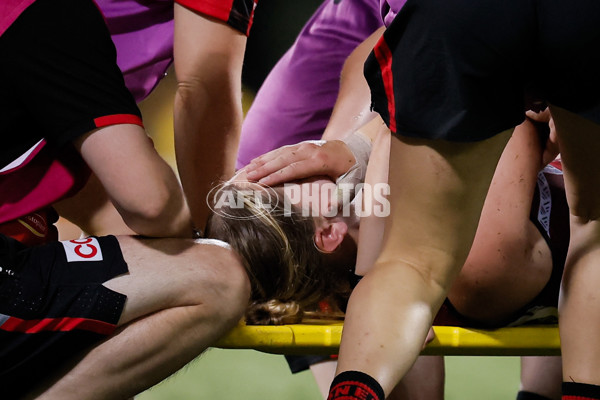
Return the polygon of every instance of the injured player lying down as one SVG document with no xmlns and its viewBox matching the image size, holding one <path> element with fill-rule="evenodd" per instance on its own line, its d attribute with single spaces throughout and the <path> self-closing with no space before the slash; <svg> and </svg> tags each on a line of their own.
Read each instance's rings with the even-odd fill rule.
<svg viewBox="0 0 600 400">
<path fill-rule="evenodd" d="M 479 227 L 469 256 L 433 324 L 440 324 L 491 328 L 521 323 L 529 319 L 528 313 L 540 310 L 555 318 L 559 287 L 569 238 L 567 210 L 560 161 L 545 165 L 557 155 L 541 141 L 537 130 L 531 121 L 527 121 L 516 129 L 499 163 L 482 214 Z M 371 265 L 383 236 L 383 219 L 386 202 L 378 185 L 387 181 L 387 156 L 389 152 L 389 134 L 383 130 L 376 139 L 366 179 L 372 199 L 359 201 L 360 195 L 350 204 L 340 202 L 336 212 L 331 212 L 332 182 L 319 177 L 275 187 L 272 192 L 288 195 L 281 198 L 281 203 L 293 204 L 314 220 L 314 229 L 302 232 L 312 237 L 312 245 L 293 251 L 301 254 L 303 258 L 323 256 L 345 258 L 355 254 L 357 241 L 369 241 L 371 254 L 358 253 L 356 273 L 362 276 L 365 272 L 364 265 Z M 208 232 L 215 237 L 232 243 L 239 234 L 219 228 L 227 218 L 228 211 L 221 210 L 210 220 Z M 292 315 L 300 309 L 289 304 L 278 304 L 273 304 L 272 311 L 261 314 L 257 322 L 280 321 L 283 314 L 285 321 L 293 321 Z M 281 210 L 278 225 L 272 225 L 274 232 L 281 237 L 298 235 L 298 225 L 285 217 L 285 210 Z M 266 160 L 282 159 L 287 166 L 298 159 L 301 144 L 276 150 L 274 155 L 267 156 Z M 555 385 L 546 385 L 547 391 L 540 393 L 550 398 L 560 394 L 560 362 L 555 360 L 558 370 Z M 368 136 L 375 137 L 369 130 L 378 131 L 379 122 L 375 121 L 363 129 Z M 311 151 L 318 152 L 328 151 L 328 147 L 310 144 Z M 248 168 L 237 175 L 237 181 L 245 181 Z M 252 226 L 252 218 L 238 223 Z M 259 203 L 256 213 L 266 213 Z M 272 200 L 262 197 L 262 202 L 271 205 Z M 260 176 L 252 175 L 254 180 L 268 175 L 267 171 Z M 314 188 L 322 190 L 318 195 L 314 194 Z M 354 207 L 361 203 L 359 213 Z M 369 203 L 374 209 L 364 209 Z"/>
</svg>

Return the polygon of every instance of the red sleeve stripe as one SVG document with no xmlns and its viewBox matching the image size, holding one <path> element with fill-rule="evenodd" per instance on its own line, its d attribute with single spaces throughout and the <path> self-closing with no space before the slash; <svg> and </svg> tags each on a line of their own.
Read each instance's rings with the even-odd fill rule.
<svg viewBox="0 0 600 400">
<path fill-rule="evenodd" d="M 18 332 L 32 334 L 44 331 L 61 331 L 63 332 L 75 330 L 84 330 L 93 332 L 104 335 L 109 335 L 114 332 L 116 325 L 92 319 L 63 317 L 64 318 L 48 318 L 32 320 L 25 320 L 14 317 L 8 317 L 2 325 L 0 325 L 0 330 L 11 332 Z"/>
<path fill-rule="evenodd" d="M 113 125 L 120 124 L 134 124 L 143 127 L 142 119 L 138 116 L 133 114 L 115 114 L 99 117 L 94 119 L 94 123 L 97 128 Z"/>
<path fill-rule="evenodd" d="M 229 18 L 233 5 L 233 0 L 220 0 L 212 2 L 212 1 L 184 0 L 176 0 L 176 2 L 186 7 L 211 17 L 213 17 L 222 21 L 227 22 Z"/>
<path fill-rule="evenodd" d="M 246 36 L 249 36 L 250 32 L 254 19 L 254 15 L 258 0 L 255 0 L 253 1 L 254 5 L 251 14 L 250 14 L 248 26 L 246 32 Z"/>
<path fill-rule="evenodd" d="M 569 395 L 563 395 L 562 398 L 562 400 L 597 400 L 594 398 L 585 396 Z"/>
<path fill-rule="evenodd" d="M 383 35 L 379 40 L 373 51 L 379 65 L 382 75 L 383 84 L 388 102 L 389 124 L 389 128 L 392 132 L 396 132 L 395 107 L 395 101 L 393 84 L 392 63 L 392 54 Z"/>
</svg>

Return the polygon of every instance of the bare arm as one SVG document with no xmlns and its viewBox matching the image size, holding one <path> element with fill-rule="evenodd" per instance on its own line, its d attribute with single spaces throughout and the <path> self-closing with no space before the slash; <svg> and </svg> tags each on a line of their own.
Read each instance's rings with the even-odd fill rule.
<svg viewBox="0 0 600 400">
<path fill-rule="evenodd" d="M 550 277 L 552 266 L 551 253 L 546 242 L 529 218 L 534 190 L 537 183 L 537 175 L 542 165 L 542 148 L 535 126 L 528 120 L 516 128 L 501 157 L 496 170 L 483 208 L 480 221 L 471 251 L 463 268 L 448 295 L 454 306 L 464 315 L 494 324 L 504 321 L 534 298 L 542 289 Z"/>
<path fill-rule="evenodd" d="M 364 77 L 363 68 L 366 59 L 384 31 L 386 27 L 381 27 L 372 34 L 355 49 L 347 59 L 342 70 L 340 80 L 340 90 L 329 122 L 323 134 L 322 138 L 326 140 L 341 139 L 348 134 L 358 129 L 377 116 L 378 114 L 370 110 L 371 100 L 370 90 Z"/>
<path fill-rule="evenodd" d="M 379 116 L 370 110 L 370 90 L 363 74 L 363 65 L 369 53 L 385 29 L 382 27 L 372 34 L 351 53 L 344 65 L 341 75 L 340 90 L 330 119 L 322 137 L 327 142 L 321 146 L 310 143 L 301 143 L 297 145 L 287 146 L 274 150 L 253 160 L 246 168 L 250 179 L 260 181 L 268 185 L 274 185 L 285 182 L 317 175 L 323 175 L 335 180 L 356 163 L 354 157 L 341 140 Z M 371 134 L 373 129 L 364 129 L 360 131 L 374 140 L 375 136 Z"/>
<path fill-rule="evenodd" d="M 358 249 L 355 273 L 359 275 L 364 276 L 373 265 L 380 252 L 383 240 L 383 236 L 385 225 L 385 218 L 377 215 L 373 212 L 375 210 L 370 210 L 365 216 L 361 216 L 358 243 L 361 243 Z M 391 142 L 391 135 L 389 130 L 385 128 L 382 120 L 378 117 L 379 123 L 371 122 L 366 128 L 370 125 L 378 130 L 377 134 L 366 173 L 365 182 L 373 187 L 378 184 L 387 184 L 389 180 L 388 177 L 389 159 Z M 368 202 L 364 198 L 361 204 L 378 204 L 375 200 Z M 363 193 L 359 194 L 363 196 L 370 194 L 373 195 L 373 189 L 367 194 Z"/>
<path fill-rule="evenodd" d="M 131 228 L 126 225 L 121 216 L 114 206 L 104 188 L 95 174 L 91 174 L 84 187 L 74 196 L 64 199 L 53 205 L 61 217 L 65 218 L 72 223 L 78 226 L 85 234 L 90 235 L 102 236 L 111 234 L 114 235 L 135 235 L 136 233 Z"/>
<path fill-rule="evenodd" d="M 175 21 L 174 46 L 175 68 L 178 84 L 175 100 L 174 113 L 175 146 L 178 169 L 186 197 L 191 210 L 193 221 L 196 227 L 203 229 L 209 210 L 205 200 L 212 183 L 233 176 L 242 118 L 241 95 L 241 71 L 246 41 L 246 37 L 226 24 L 203 16 L 175 3 Z"/>
<path fill-rule="evenodd" d="M 124 221 L 135 232 L 146 236 L 165 237 L 172 236 L 191 237 L 191 226 L 189 212 L 176 176 L 168 165 L 157 153 L 142 128 L 136 125 L 120 124 L 97 129 L 75 140 L 74 144 L 99 180 Z"/>
<path fill-rule="evenodd" d="M 271 186 L 313 176 L 327 176 L 334 181 L 348 171 L 356 163 L 356 159 L 350 147 L 344 141 L 333 139 L 317 144 L 312 141 L 307 141 L 294 145 L 285 146 L 267 153 L 253 160 L 245 169 L 248 179 Z M 351 132 L 351 135 L 361 135 L 368 141 L 373 142 L 377 135 L 378 127 L 383 121 L 378 117 L 371 120 L 355 132 Z"/>
</svg>

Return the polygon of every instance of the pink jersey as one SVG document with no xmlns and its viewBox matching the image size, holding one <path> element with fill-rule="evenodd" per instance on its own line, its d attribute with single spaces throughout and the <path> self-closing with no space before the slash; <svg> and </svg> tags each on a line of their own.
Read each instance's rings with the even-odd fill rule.
<svg viewBox="0 0 600 400">
<path fill-rule="evenodd" d="M 248 34 L 252 24 L 254 9 L 258 0 L 244 0 L 240 1 L 226 0 L 157 0 L 145 1 L 123 0 L 95 0 L 103 13 L 112 38 L 117 48 L 117 62 L 123 73 L 127 86 L 138 102 L 147 96 L 164 76 L 173 59 L 173 38 L 174 30 L 173 11 L 175 2 L 200 13 L 225 22 L 235 29 Z"/>
<path fill-rule="evenodd" d="M 35 0 L 2 0 L 0 3 L 0 36 L 5 32 L 25 9 L 35 2 Z"/>
</svg>

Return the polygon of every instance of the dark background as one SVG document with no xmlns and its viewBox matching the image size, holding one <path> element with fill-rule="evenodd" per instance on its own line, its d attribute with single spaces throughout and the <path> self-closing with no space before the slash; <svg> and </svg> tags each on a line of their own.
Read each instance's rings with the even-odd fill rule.
<svg viewBox="0 0 600 400">
<path fill-rule="evenodd" d="M 259 0 L 255 12 L 254 21 L 248 39 L 242 79 L 246 87 L 255 92 L 257 91 L 269 72 L 278 60 L 293 43 L 297 35 L 315 10 L 322 4 L 323 0 Z"/>
</svg>

